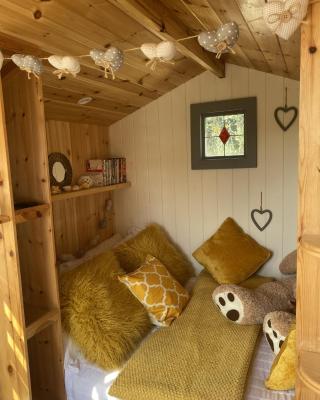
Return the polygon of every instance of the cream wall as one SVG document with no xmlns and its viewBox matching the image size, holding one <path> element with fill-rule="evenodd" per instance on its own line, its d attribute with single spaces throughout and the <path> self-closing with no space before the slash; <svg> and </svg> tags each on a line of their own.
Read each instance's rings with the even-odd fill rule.
<svg viewBox="0 0 320 400">
<path fill-rule="evenodd" d="M 298 82 L 272 75 L 228 64 L 226 79 L 216 78 L 211 72 L 205 72 L 110 127 L 110 147 L 112 156 L 123 156 L 127 157 L 128 180 L 133 184 L 130 189 L 118 192 L 114 194 L 117 231 L 124 233 L 132 226 L 142 227 L 149 222 L 157 222 L 165 227 L 174 239 L 192 259 L 191 252 L 214 232 L 227 216 L 231 216 L 260 243 L 272 250 L 274 255 L 261 272 L 270 275 L 277 274 L 279 263 L 284 255 L 295 248 L 296 237 L 298 124 L 297 120 L 289 131 L 284 134 L 275 122 L 273 115 L 275 108 L 284 104 L 285 87 L 288 87 L 288 104 L 298 106 L 299 86 Z M 248 169 L 192 171 L 190 164 L 190 104 L 200 102 L 236 98 L 256 95 L 258 99 L 258 168 Z M 273 220 L 265 232 L 260 232 L 251 221 L 250 213 L 253 208 L 259 208 L 261 190 L 264 198 L 264 207 L 273 210 Z"/>
</svg>

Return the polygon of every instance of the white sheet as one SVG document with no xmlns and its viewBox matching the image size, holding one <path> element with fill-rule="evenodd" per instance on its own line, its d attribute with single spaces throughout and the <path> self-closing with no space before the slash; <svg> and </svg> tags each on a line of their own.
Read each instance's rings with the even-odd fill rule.
<svg viewBox="0 0 320 400">
<path fill-rule="evenodd" d="M 118 400 L 107 393 L 120 371 L 105 371 L 85 360 L 74 346 L 71 342 L 67 343 L 64 363 L 65 369 L 65 379 L 67 395 L 68 400 Z M 264 337 L 261 338 L 253 363 L 247 385 L 247 390 L 245 400 L 294 400 L 294 391 L 282 392 L 267 390 L 264 386 L 264 381 L 267 377 L 271 367 L 274 356 Z"/>
</svg>

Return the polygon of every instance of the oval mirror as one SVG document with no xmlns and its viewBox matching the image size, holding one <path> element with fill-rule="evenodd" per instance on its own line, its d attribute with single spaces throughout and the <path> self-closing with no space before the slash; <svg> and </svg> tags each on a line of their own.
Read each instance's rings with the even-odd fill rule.
<svg viewBox="0 0 320 400">
<path fill-rule="evenodd" d="M 51 186 L 57 186 L 61 187 L 71 185 L 72 183 L 72 168 L 69 160 L 64 154 L 60 153 L 51 153 L 49 156 L 49 164 L 50 182 Z"/>
<path fill-rule="evenodd" d="M 58 183 L 62 183 L 64 181 L 66 173 L 66 171 L 62 163 L 60 162 L 56 162 L 53 164 L 52 171 L 53 176 Z"/>
</svg>

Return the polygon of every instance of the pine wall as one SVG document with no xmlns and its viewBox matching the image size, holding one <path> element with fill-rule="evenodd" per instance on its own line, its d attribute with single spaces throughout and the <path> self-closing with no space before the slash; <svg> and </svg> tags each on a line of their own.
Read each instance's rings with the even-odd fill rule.
<svg viewBox="0 0 320 400">
<path fill-rule="evenodd" d="M 285 133 L 276 125 L 273 114 L 275 109 L 284 104 L 286 86 L 288 90 L 288 105 L 298 106 L 299 82 L 228 64 L 226 79 L 219 79 L 209 72 L 205 72 L 155 101 L 111 126 L 109 130 L 110 151 L 113 156 L 123 156 L 127 158 L 128 179 L 132 184 L 132 188 L 115 193 L 116 230 L 123 234 L 132 226 L 142 227 L 149 222 L 157 222 L 165 227 L 172 237 L 192 259 L 191 252 L 214 232 L 227 216 L 231 216 L 260 243 L 272 250 L 274 254 L 272 258 L 262 271 L 265 275 L 276 275 L 281 258 L 296 247 L 297 189 L 298 121 Z M 190 164 L 190 104 L 194 103 L 243 97 L 256 96 L 258 100 L 258 167 L 253 169 L 212 170 L 192 171 Z M 263 192 L 264 207 L 273 210 L 273 220 L 267 229 L 261 232 L 255 227 L 250 218 L 251 209 L 260 207 L 260 192 Z"/>
</svg>

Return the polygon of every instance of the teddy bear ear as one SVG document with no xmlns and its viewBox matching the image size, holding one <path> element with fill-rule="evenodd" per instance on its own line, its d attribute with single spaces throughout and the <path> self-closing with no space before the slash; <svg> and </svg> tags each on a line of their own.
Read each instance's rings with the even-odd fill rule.
<svg viewBox="0 0 320 400">
<path fill-rule="evenodd" d="M 279 266 L 280 272 L 285 275 L 287 275 L 296 274 L 297 268 L 297 252 L 298 251 L 294 250 L 285 257 L 282 261 Z"/>
<path fill-rule="evenodd" d="M 295 321 L 295 316 L 291 313 L 280 311 L 276 311 L 269 313 L 265 316 L 263 324 L 263 331 L 267 341 L 276 356 L 279 352 L 281 347 L 290 331 L 291 326 Z"/>
</svg>

